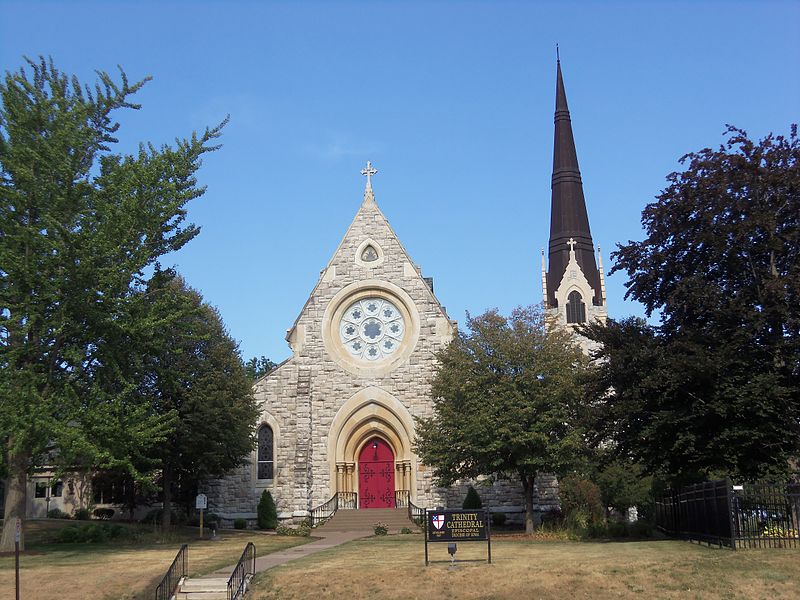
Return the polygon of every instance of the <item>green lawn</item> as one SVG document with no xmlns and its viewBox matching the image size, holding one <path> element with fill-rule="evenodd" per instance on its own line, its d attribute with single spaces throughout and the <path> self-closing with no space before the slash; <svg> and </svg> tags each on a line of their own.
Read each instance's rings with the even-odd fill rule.
<svg viewBox="0 0 800 600">
<path fill-rule="evenodd" d="M 597 598 L 753 599 L 800 598 L 800 549 L 750 550 L 734 552 L 728 549 L 710 548 L 680 541 L 573 542 L 553 541 L 495 540 L 492 546 L 493 565 L 486 565 L 486 544 L 459 544 L 457 567 L 450 568 L 446 544 L 430 544 L 432 565 L 425 568 L 422 537 L 415 535 L 372 538 L 358 541 L 302 559 L 256 576 L 253 600 L 288 600 L 309 598 L 358 600 L 372 598 L 435 600 L 443 599 L 464 600 L 559 598 Z"/>
<path fill-rule="evenodd" d="M 154 589 L 170 565 L 182 543 L 189 543 L 189 575 L 200 575 L 236 563 L 246 543 L 251 540 L 255 543 L 258 556 L 307 542 L 309 538 L 281 537 L 254 531 L 222 530 L 214 540 L 199 540 L 197 528 L 181 528 L 168 535 L 161 534 L 154 526 L 129 525 L 137 540 L 95 544 L 56 544 L 52 542 L 56 530 L 76 522 L 53 520 L 34 520 L 26 523 L 26 552 L 21 558 L 21 598 L 28 600 L 49 600 L 55 598 L 62 600 L 151 600 Z M 0 557 L 0 590 L 10 590 L 13 598 L 14 580 L 14 555 Z"/>
</svg>

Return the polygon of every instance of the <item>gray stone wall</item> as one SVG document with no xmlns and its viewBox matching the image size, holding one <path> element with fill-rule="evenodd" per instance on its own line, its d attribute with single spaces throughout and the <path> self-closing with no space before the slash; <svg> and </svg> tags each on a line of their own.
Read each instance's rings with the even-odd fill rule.
<svg viewBox="0 0 800 600">
<path fill-rule="evenodd" d="M 400 401 L 413 416 L 429 416 L 432 412 L 429 391 L 435 364 L 435 354 L 449 341 L 452 327 L 446 314 L 399 242 L 376 204 L 367 197 L 293 327 L 291 340 L 295 355 L 255 384 L 255 396 L 262 405 L 264 422 L 273 424 L 276 444 L 276 467 L 274 480 L 268 483 L 256 481 L 254 464 L 237 470 L 221 479 L 207 482 L 202 489 L 209 496 L 210 509 L 224 516 L 251 516 L 254 512 L 262 490 L 269 489 L 276 501 L 280 519 L 299 518 L 331 496 L 335 487 L 330 480 L 330 462 L 327 438 L 333 417 L 345 401 L 359 390 L 373 386 L 380 388 Z M 410 296 L 419 314 L 420 324 L 418 342 L 409 357 L 384 376 L 360 376 L 344 370 L 326 350 L 322 336 L 323 317 L 332 298 L 347 285 L 367 279 L 382 280 L 398 286 Z M 429 470 L 417 472 L 415 495 L 418 503 L 432 505 L 443 500 L 444 492 L 432 485 Z M 369 237 L 384 251 L 381 264 L 371 267 L 360 264 L 354 259 L 358 248 Z"/>
</svg>

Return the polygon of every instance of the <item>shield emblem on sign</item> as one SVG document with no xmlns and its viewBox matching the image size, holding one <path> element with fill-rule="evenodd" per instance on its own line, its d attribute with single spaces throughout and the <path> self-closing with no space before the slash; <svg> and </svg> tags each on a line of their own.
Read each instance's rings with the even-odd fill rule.
<svg viewBox="0 0 800 600">
<path fill-rule="evenodd" d="M 437 515 L 433 515 L 432 520 L 434 527 L 438 530 L 442 529 L 444 525 L 445 520 L 445 516 L 441 514 L 435 514 Z"/>
</svg>

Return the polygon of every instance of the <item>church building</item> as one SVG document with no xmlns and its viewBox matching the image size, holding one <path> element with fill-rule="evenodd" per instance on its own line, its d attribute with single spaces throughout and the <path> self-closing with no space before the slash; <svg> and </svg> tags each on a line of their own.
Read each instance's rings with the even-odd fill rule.
<svg viewBox="0 0 800 600">
<path fill-rule="evenodd" d="M 434 294 L 433 282 L 410 257 L 377 204 L 371 181 L 376 171 L 369 162 L 363 172 L 367 183 L 360 208 L 286 336 L 293 355 L 255 383 L 254 392 L 262 410 L 258 431 L 258 446 L 249 464 L 203 486 L 211 510 L 227 521 L 237 518 L 253 519 L 262 490 L 270 490 L 283 522 L 297 522 L 309 516 L 314 508 L 334 499 L 339 508 L 364 509 L 406 506 L 409 501 L 420 507 L 461 506 L 466 487 L 436 488 L 431 471 L 414 453 L 415 418 L 432 416 L 430 382 L 436 367 L 436 354 L 452 340 L 458 328 Z M 607 317 L 602 267 L 596 264 L 559 61 L 557 79 L 549 270 L 545 266 L 542 252 L 542 281 L 546 308 L 566 326 Z M 524 509 L 521 484 L 511 481 L 478 488 L 485 507 L 514 516 Z M 557 485 L 553 477 L 540 477 L 535 495 L 539 512 L 558 507 Z M 520 305 L 530 303 L 531 299 L 519 298 Z"/>
</svg>

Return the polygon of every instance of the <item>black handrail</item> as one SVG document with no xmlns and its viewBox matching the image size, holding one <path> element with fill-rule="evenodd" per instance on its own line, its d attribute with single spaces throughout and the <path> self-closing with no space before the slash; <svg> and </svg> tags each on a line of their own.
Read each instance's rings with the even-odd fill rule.
<svg viewBox="0 0 800 600">
<path fill-rule="evenodd" d="M 188 544 L 183 544 L 161 582 L 157 587 L 155 591 L 155 600 L 170 600 L 179 585 L 182 578 L 186 577 L 188 566 Z"/>
<path fill-rule="evenodd" d="M 419 506 L 415 505 L 411 499 L 409 493 L 408 504 L 408 513 L 409 519 L 422 528 L 423 525 L 425 510 Z"/>
<path fill-rule="evenodd" d="M 311 510 L 311 526 L 315 527 L 330 518 L 340 509 L 357 509 L 358 505 L 357 500 L 357 493 L 353 492 L 337 492 L 327 501 Z"/>
<path fill-rule="evenodd" d="M 228 600 L 239 600 L 244 597 L 249 579 L 255 574 L 256 551 L 253 542 L 248 542 L 227 583 L 227 596 Z"/>
<path fill-rule="evenodd" d="M 395 490 L 395 508 L 402 508 L 407 507 L 410 500 L 410 494 L 409 490 Z"/>
</svg>

